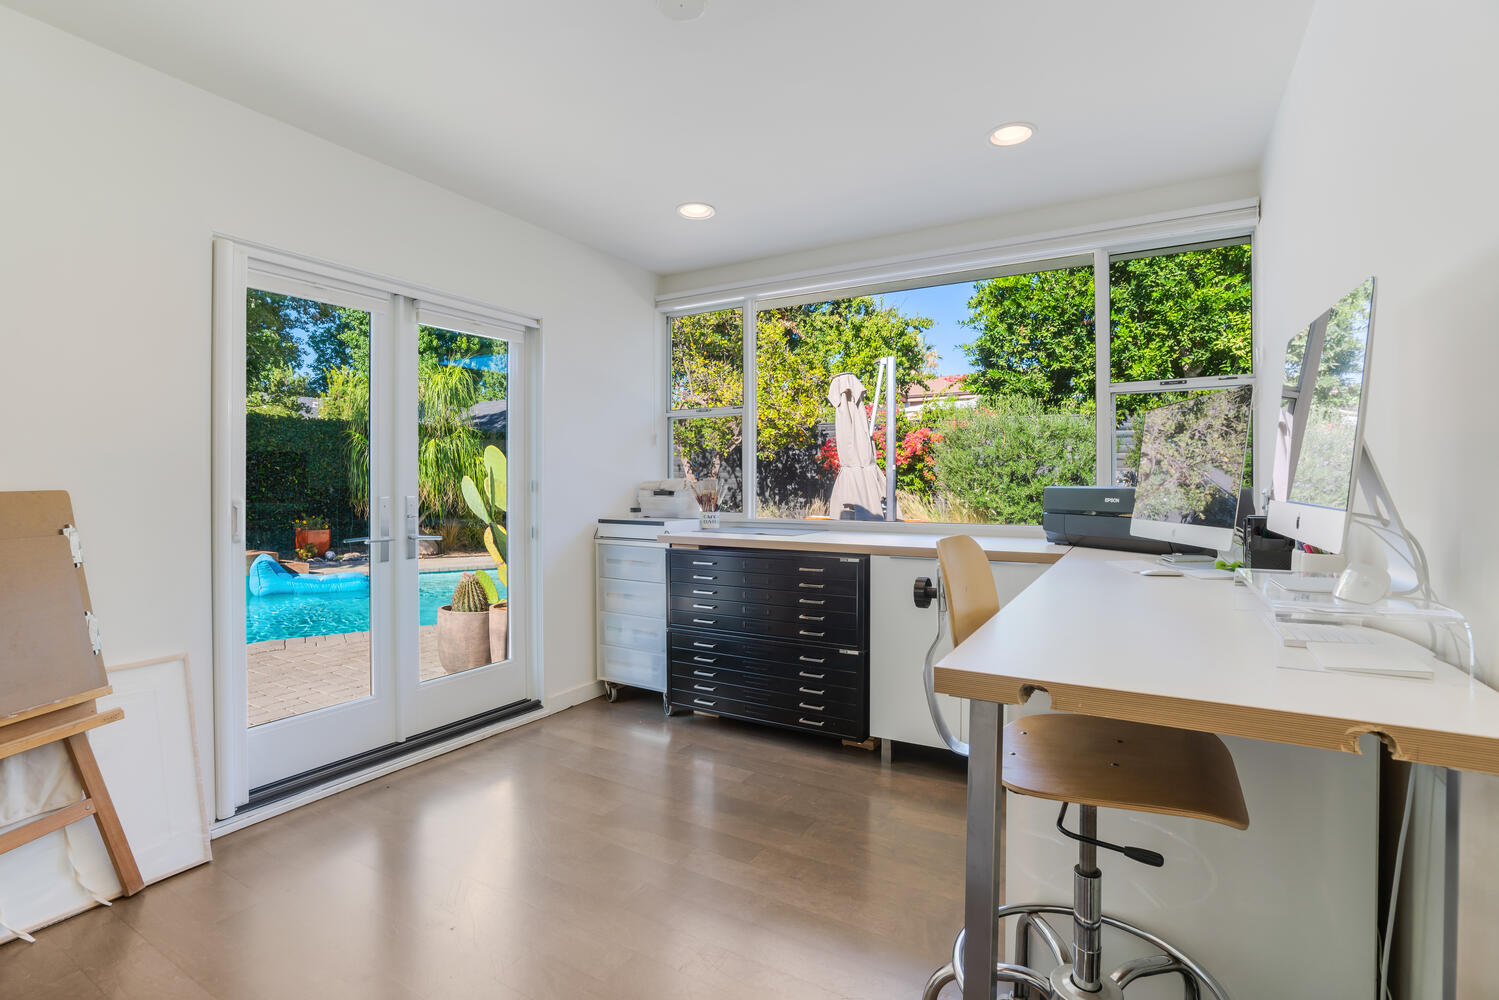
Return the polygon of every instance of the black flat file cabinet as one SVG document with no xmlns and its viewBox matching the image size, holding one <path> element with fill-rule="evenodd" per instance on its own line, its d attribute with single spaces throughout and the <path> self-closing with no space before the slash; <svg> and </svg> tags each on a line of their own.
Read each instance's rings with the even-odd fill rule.
<svg viewBox="0 0 1499 1000">
<path fill-rule="evenodd" d="M 723 548 L 673 549 L 668 552 L 668 618 L 669 700 L 673 706 L 860 742 L 868 737 L 869 556 Z"/>
</svg>

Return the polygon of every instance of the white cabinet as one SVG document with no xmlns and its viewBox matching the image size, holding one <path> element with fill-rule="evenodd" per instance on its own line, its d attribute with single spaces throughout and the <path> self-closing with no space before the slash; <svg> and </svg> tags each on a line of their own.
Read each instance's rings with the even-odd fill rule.
<svg viewBox="0 0 1499 1000">
<path fill-rule="evenodd" d="M 870 578 L 870 736 L 936 747 L 945 746 L 932 722 L 924 693 L 923 662 L 937 629 L 937 604 L 922 610 L 913 603 L 913 581 L 918 577 L 937 578 L 937 559 L 871 555 Z M 1044 564 L 990 561 L 1001 604 L 1004 605 L 1045 571 Z M 940 694 L 936 697 L 954 734 L 966 741 L 966 701 Z M 952 649 L 950 639 L 945 639 L 937 659 Z"/>
<path fill-rule="evenodd" d="M 596 599 L 597 631 L 597 670 L 600 680 L 661 692 L 666 690 L 667 665 L 666 650 L 666 547 L 659 542 L 631 539 L 627 541 L 599 539 L 596 543 L 597 565 Z"/>
</svg>

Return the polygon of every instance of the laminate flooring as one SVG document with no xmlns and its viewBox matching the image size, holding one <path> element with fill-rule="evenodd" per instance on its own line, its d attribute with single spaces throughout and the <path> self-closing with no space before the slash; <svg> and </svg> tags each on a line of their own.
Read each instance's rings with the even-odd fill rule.
<svg viewBox="0 0 1499 1000">
<path fill-rule="evenodd" d="M 964 779 L 961 764 L 947 757 L 900 754 L 887 770 L 875 754 L 824 740 L 707 717 L 664 717 L 658 696 L 640 694 L 612 705 L 593 701 L 217 839 L 214 862 L 38 932 L 37 942 L 0 945 L 0 997 L 4 1000 L 469 1000 L 831 1000 L 836 997 L 916 1000 L 931 969 L 942 962 L 961 919 Z"/>
</svg>

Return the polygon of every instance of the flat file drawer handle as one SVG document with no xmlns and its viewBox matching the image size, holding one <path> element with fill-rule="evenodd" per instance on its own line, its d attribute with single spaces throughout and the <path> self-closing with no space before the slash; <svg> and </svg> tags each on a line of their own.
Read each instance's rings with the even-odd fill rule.
<svg viewBox="0 0 1499 1000">
<path fill-rule="evenodd" d="M 826 635 L 825 631 L 821 632 L 814 632 L 809 630 L 801 629 L 797 633 L 802 636 L 822 638 Z"/>
<path fill-rule="evenodd" d="M 714 576 L 694 574 L 691 578 L 695 580 L 712 581 L 716 578 Z"/>
<path fill-rule="evenodd" d="M 815 674 L 804 671 L 799 671 L 799 676 L 808 679 L 823 679 L 827 676 L 825 673 L 819 674 Z"/>
<path fill-rule="evenodd" d="M 824 569 L 819 567 L 798 567 L 799 572 L 810 573 L 820 573 L 824 572 Z"/>
<path fill-rule="evenodd" d="M 711 567 L 717 564 L 712 561 L 693 560 L 690 565 L 697 566 L 702 566 Z"/>
<path fill-rule="evenodd" d="M 695 596 L 714 596 L 717 592 L 713 590 L 704 590 L 695 589 L 691 592 Z"/>
<path fill-rule="evenodd" d="M 716 610 L 716 605 L 710 605 L 695 603 L 691 605 L 694 610 Z"/>
<path fill-rule="evenodd" d="M 716 657 L 693 656 L 693 661 L 711 665 L 716 663 Z"/>
<path fill-rule="evenodd" d="M 715 649 L 717 644 L 698 641 L 694 641 L 692 645 L 696 648 L 711 649 Z"/>
<path fill-rule="evenodd" d="M 703 705 L 709 707 L 714 707 L 716 704 L 716 700 L 707 700 L 699 698 L 694 698 L 694 704 Z"/>
<path fill-rule="evenodd" d="M 820 622 L 825 620 L 826 616 L 815 616 L 803 614 L 798 616 L 798 619 L 802 621 Z"/>
<path fill-rule="evenodd" d="M 798 707 L 802 709 L 821 712 L 825 711 L 825 706 L 816 706 L 810 705 L 804 702 L 799 702 Z"/>
<path fill-rule="evenodd" d="M 804 655 L 799 656 L 799 661 L 808 663 L 819 664 L 825 663 L 825 658 L 815 658 Z"/>
<path fill-rule="evenodd" d="M 716 677 L 717 672 L 713 672 L 698 670 L 694 670 L 693 675 L 710 679 Z"/>
<path fill-rule="evenodd" d="M 823 696 L 827 692 L 824 690 L 816 690 L 808 688 L 804 686 L 799 686 L 799 693 L 805 693 L 816 696 Z"/>
<path fill-rule="evenodd" d="M 822 584 L 811 583 L 805 582 L 798 583 L 798 588 L 811 589 L 824 589 L 826 585 Z"/>
<path fill-rule="evenodd" d="M 818 727 L 824 727 L 826 720 L 815 721 L 799 717 L 798 721 L 803 724 Z"/>
<path fill-rule="evenodd" d="M 825 605 L 826 601 L 824 600 L 815 600 L 807 598 L 800 598 L 798 602 L 800 604 L 819 606 Z"/>
<path fill-rule="evenodd" d="M 716 691 L 716 686 L 711 686 L 696 684 L 694 684 L 694 690 L 703 691 L 709 693 Z"/>
<path fill-rule="evenodd" d="M 716 619 L 712 620 L 697 618 L 692 619 L 694 624 L 712 625 L 716 624 Z"/>
</svg>

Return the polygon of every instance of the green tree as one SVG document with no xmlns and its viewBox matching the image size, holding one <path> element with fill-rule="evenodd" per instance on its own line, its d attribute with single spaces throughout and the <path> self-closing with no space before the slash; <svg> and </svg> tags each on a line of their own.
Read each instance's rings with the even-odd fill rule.
<svg viewBox="0 0 1499 1000">
<path fill-rule="evenodd" d="M 1248 373 L 1252 366 L 1250 249 L 1240 245 L 1113 261 L 1110 265 L 1110 366 L 1112 381 L 1123 382 Z M 978 282 L 969 303 L 969 326 L 978 336 L 963 348 L 977 371 L 967 383 L 987 397 L 1008 394 L 1029 396 L 1052 408 L 1084 413 L 1095 411 L 1095 322 L 1093 268 L 1076 267 L 1000 277 Z M 1119 413 L 1128 415 L 1147 401 L 1126 395 L 1118 400 Z"/>
</svg>

